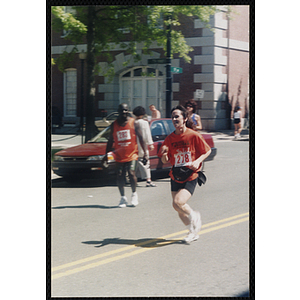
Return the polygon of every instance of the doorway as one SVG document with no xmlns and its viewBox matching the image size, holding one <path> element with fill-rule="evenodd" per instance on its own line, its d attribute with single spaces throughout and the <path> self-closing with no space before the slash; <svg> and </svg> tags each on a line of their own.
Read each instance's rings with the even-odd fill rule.
<svg viewBox="0 0 300 300">
<path fill-rule="evenodd" d="M 150 115 L 149 105 L 154 104 L 158 110 L 162 111 L 162 93 L 163 73 L 156 69 L 143 66 L 135 67 L 120 74 L 120 103 L 127 103 L 131 111 L 137 106 L 143 106 L 146 110 L 147 114 Z"/>
</svg>

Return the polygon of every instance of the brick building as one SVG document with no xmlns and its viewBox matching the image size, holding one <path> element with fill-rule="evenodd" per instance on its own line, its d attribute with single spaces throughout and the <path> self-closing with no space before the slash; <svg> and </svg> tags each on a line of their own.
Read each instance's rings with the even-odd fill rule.
<svg viewBox="0 0 300 300">
<path fill-rule="evenodd" d="M 176 56 L 172 59 L 172 67 L 182 67 L 182 73 L 172 73 L 172 107 L 178 104 L 182 104 L 189 99 L 195 99 L 199 105 L 197 113 L 201 116 L 203 128 L 207 130 L 214 130 L 227 129 L 230 124 L 230 118 L 235 105 L 241 106 L 243 114 L 247 113 L 249 105 L 249 5 L 232 6 L 234 12 L 230 21 L 223 7 L 218 7 L 221 11 L 212 16 L 210 22 L 213 31 L 204 27 L 200 21 L 185 17 L 181 21 L 181 29 L 188 44 L 195 50 L 189 53 L 192 59 L 190 63 L 186 63 L 183 59 Z M 165 57 L 162 48 L 156 46 L 154 41 L 152 48 L 153 52 L 151 55 L 142 55 L 141 61 L 135 62 L 120 49 L 116 48 L 112 52 L 115 59 L 114 63 L 115 75 L 111 83 L 99 73 L 95 78 L 96 85 L 94 114 L 96 119 L 101 117 L 103 110 L 109 113 L 117 110 L 118 104 L 124 102 L 128 103 L 131 110 L 138 105 L 144 106 L 150 115 L 149 105 L 153 104 L 165 115 L 166 68 L 164 64 L 148 64 L 148 59 Z M 62 74 L 56 66 L 52 66 L 52 106 L 62 114 L 65 123 L 72 122 L 79 122 L 81 111 L 81 79 L 82 69 L 78 54 Z M 55 58 L 65 50 L 72 47 L 71 43 L 62 38 L 62 34 L 52 32 L 52 57 Z M 98 56 L 97 61 L 100 66 L 105 68 L 107 62 L 102 58 Z M 77 45 L 79 52 L 86 51 L 86 44 Z M 205 91 L 201 98 L 197 98 L 196 90 Z M 128 59 L 132 62 L 124 68 L 123 62 Z"/>
</svg>

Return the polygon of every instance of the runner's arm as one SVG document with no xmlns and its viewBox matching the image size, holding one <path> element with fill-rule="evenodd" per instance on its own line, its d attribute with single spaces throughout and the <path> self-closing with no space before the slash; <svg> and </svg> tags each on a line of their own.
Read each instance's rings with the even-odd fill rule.
<svg viewBox="0 0 300 300">
<path fill-rule="evenodd" d="M 169 160 L 168 154 L 169 148 L 165 145 L 163 145 L 160 150 L 161 160 L 163 164 L 167 163 Z"/>
<path fill-rule="evenodd" d="M 209 149 L 206 153 L 201 155 L 194 161 L 192 163 L 190 167 L 191 169 L 195 171 L 199 169 L 200 164 L 210 155 L 211 151 L 211 149 Z"/>
<path fill-rule="evenodd" d="M 113 137 L 113 124 L 114 124 L 113 122 L 110 126 L 110 132 L 109 139 L 107 143 L 106 152 L 106 154 L 112 150 L 113 140 L 114 142 Z"/>
<path fill-rule="evenodd" d="M 192 129 L 197 130 L 201 130 L 202 128 L 201 117 L 200 116 L 196 114 L 195 119 L 197 123 L 198 124 L 193 126 L 196 126 Z"/>
</svg>

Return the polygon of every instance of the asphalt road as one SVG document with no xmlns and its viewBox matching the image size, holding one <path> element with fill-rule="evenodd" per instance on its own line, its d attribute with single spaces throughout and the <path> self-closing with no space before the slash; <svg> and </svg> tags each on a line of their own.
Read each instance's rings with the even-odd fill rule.
<svg viewBox="0 0 300 300">
<path fill-rule="evenodd" d="M 51 297 L 90 297 L 171 296 L 246 296 L 249 292 L 249 141 L 234 142 L 229 140 L 216 142 L 218 153 L 214 160 L 205 164 L 205 171 L 208 179 L 205 186 L 197 187 L 193 196 L 189 201 L 191 207 L 200 211 L 203 223 L 199 240 L 188 245 L 182 244 L 181 239 L 188 233 L 172 207 L 169 177 L 156 179 L 157 188 L 145 188 L 145 182 L 139 182 L 138 192 L 140 204 L 136 207 L 117 208 L 120 197 L 115 182 L 97 180 L 83 181 L 77 185 L 67 184 L 59 178 L 52 180 L 51 218 L 51 264 L 52 270 Z M 126 187 L 126 194 L 129 199 L 131 192 L 130 187 Z"/>
</svg>

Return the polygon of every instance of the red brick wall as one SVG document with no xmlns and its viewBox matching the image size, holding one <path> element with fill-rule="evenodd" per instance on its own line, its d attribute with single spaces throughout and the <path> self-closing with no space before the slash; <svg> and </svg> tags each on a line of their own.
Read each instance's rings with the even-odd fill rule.
<svg viewBox="0 0 300 300">
<path fill-rule="evenodd" d="M 249 52 L 245 51 L 230 50 L 229 57 L 229 100 L 232 101 L 232 110 L 238 104 L 242 109 L 243 116 L 245 112 L 245 100 L 248 96 L 248 89 L 249 67 Z M 233 6 L 232 20 L 229 21 L 229 36 L 231 40 L 236 40 L 244 42 L 249 42 L 249 6 L 243 5 L 239 6 Z M 239 93 L 239 87 L 240 89 L 240 96 Z"/>
<path fill-rule="evenodd" d="M 194 83 L 194 74 L 197 73 L 201 73 L 202 71 L 202 66 L 200 65 L 194 65 L 194 56 L 197 55 L 201 55 L 202 53 L 202 48 L 200 47 L 194 47 L 194 51 L 193 51 L 189 54 L 191 58 L 191 62 L 189 63 L 185 62 L 181 57 L 180 62 L 180 66 L 183 70 L 183 73 L 179 74 L 173 74 L 173 81 L 174 83 L 179 82 L 180 84 L 180 88 L 179 92 L 173 92 L 173 100 L 179 100 L 180 104 L 184 104 L 185 100 L 193 99 L 195 89 L 200 89 L 202 88 L 201 83 Z M 178 56 L 174 56 L 174 58 L 178 58 Z"/>
<path fill-rule="evenodd" d="M 233 102 L 231 104 L 233 110 L 235 105 L 237 105 L 237 100 L 242 108 L 242 112 L 244 113 L 245 104 L 243 103 L 248 96 L 248 89 L 249 67 L 249 54 L 246 52 L 237 51 L 231 50 L 230 53 L 229 77 L 229 100 Z M 239 94 L 239 90 L 240 88 L 240 96 Z"/>
<path fill-rule="evenodd" d="M 249 30 L 249 6 L 245 5 L 240 5 L 238 6 L 233 6 L 233 10 L 232 15 L 231 13 L 232 18 L 229 22 L 229 29 L 230 39 L 238 40 L 240 41 L 249 42 L 249 38 L 248 34 Z"/>
</svg>

